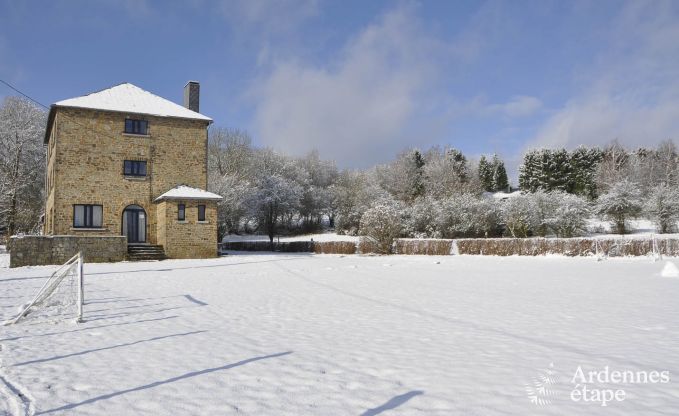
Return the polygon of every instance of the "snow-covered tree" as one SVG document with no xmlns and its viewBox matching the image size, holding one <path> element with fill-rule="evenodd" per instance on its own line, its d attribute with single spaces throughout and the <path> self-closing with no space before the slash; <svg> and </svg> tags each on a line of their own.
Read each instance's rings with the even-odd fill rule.
<svg viewBox="0 0 679 416">
<path fill-rule="evenodd" d="M 391 194 L 395 199 L 406 202 L 410 202 L 425 194 L 425 182 L 424 169 L 425 161 L 419 150 L 408 150 L 399 154 L 395 160 L 388 164 L 380 165 L 375 168 L 375 174 L 380 186 Z"/>
<path fill-rule="evenodd" d="M 606 193 L 599 197 L 596 204 L 596 211 L 604 218 L 610 221 L 618 234 L 624 234 L 628 231 L 626 224 L 629 219 L 638 215 L 642 209 L 641 193 L 637 184 L 625 179 L 610 186 Z"/>
<path fill-rule="evenodd" d="M 331 190 L 328 189 L 337 181 L 338 173 L 337 167 L 333 161 L 327 161 L 320 159 L 318 152 L 314 150 L 302 158 L 297 161 L 301 169 L 305 170 L 309 174 L 309 179 L 304 188 L 301 202 L 300 215 L 303 221 L 303 230 L 307 232 L 319 230 L 322 226 L 323 217 L 326 216 L 330 219 L 330 222 L 334 222 L 334 208 Z"/>
<path fill-rule="evenodd" d="M 458 194 L 444 199 L 441 203 L 441 213 L 439 221 L 439 228 L 443 237 L 447 238 L 468 237 L 482 237 L 493 236 L 497 233 L 499 218 L 499 211 L 496 203 L 494 199 L 481 197 L 471 194 Z"/>
<path fill-rule="evenodd" d="M 666 184 L 660 184 L 652 189 L 644 205 L 644 211 L 649 218 L 654 222 L 656 229 L 659 233 L 668 233 L 676 231 L 679 220 L 679 190 L 674 186 L 670 186 Z"/>
<path fill-rule="evenodd" d="M 584 196 L 591 199 L 597 197 L 596 174 L 597 168 L 603 157 L 603 153 L 601 149 L 597 148 L 588 148 L 581 146 L 571 152 L 570 156 L 572 172 L 567 192 Z"/>
<path fill-rule="evenodd" d="M 254 191 L 249 195 L 248 205 L 251 213 L 263 227 L 271 243 L 276 235 L 278 225 L 283 219 L 285 215 L 290 213 L 299 208 L 299 205 L 302 194 L 302 187 L 298 184 L 278 174 L 271 175 L 262 175 L 253 183 L 254 187 Z"/>
<path fill-rule="evenodd" d="M 46 119 L 46 113 L 25 98 L 7 97 L 0 107 L 0 230 L 6 229 L 8 237 L 19 232 L 32 232 L 38 229 L 43 208 L 44 194 L 45 153 L 43 147 Z"/>
<path fill-rule="evenodd" d="M 438 227 L 441 216 L 441 205 L 439 201 L 429 197 L 423 197 L 414 201 L 407 211 L 407 217 L 404 223 L 404 234 L 417 238 L 440 238 L 442 235 Z"/>
<path fill-rule="evenodd" d="M 535 229 L 539 229 L 541 225 L 539 216 L 536 216 L 534 199 L 528 194 L 524 194 L 507 199 L 502 203 L 501 210 L 501 216 L 507 230 L 512 237 L 527 237 L 532 235 Z"/>
<path fill-rule="evenodd" d="M 586 220 L 590 213 L 589 205 L 586 200 L 579 196 L 559 191 L 551 191 L 549 196 L 553 202 L 552 211 L 547 219 L 547 222 L 551 230 L 559 237 L 573 237 L 585 234 L 587 225 Z"/>
<path fill-rule="evenodd" d="M 401 232 L 401 214 L 394 204 L 386 204 L 380 203 L 367 210 L 361 217 L 360 226 L 360 233 L 372 240 L 376 245 L 379 252 L 383 254 L 387 254 L 391 252 L 393 240 L 399 236 Z"/>
<path fill-rule="evenodd" d="M 210 130 L 208 145 L 208 189 L 224 197 L 218 204 L 219 238 L 228 233 L 238 233 L 242 222 L 248 212 L 246 204 L 251 187 L 253 156 L 255 152 L 251 145 L 250 136 L 244 131 L 232 129 L 215 128 Z"/>
<path fill-rule="evenodd" d="M 631 157 L 630 152 L 626 149 L 616 140 L 615 140 L 603 149 L 601 162 L 597 167 L 596 179 L 598 192 L 601 193 L 607 192 L 609 188 L 615 184 L 630 180 L 631 176 Z"/>
<path fill-rule="evenodd" d="M 492 192 L 495 190 L 493 181 L 494 177 L 493 167 L 488 161 L 485 155 L 482 155 L 479 160 L 477 169 L 479 178 L 484 190 L 488 192 Z"/>
<path fill-rule="evenodd" d="M 336 218 L 335 227 L 338 232 L 351 235 L 357 235 L 359 231 L 361 217 L 365 211 L 377 202 L 392 199 L 391 195 L 380 186 L 375 171 L 351 171 L 347 170 L 340 173 L 337 182 L 332 190 L 333 194 L 332 198 L 336 207 Z"/>
<path fill-rule="evenodd" d="M 503 161 L 499 159 L 498 155 L 493 155 L 492 164 L 492 190 L 497 192 L 498 191 L 507 191 L 509 187 L 509 183 L 507 174 L 505 166 Z"/>
<path fill-rule="evenodd" d="M 442 199 L 455 194 L 481 192 L 483 188 L 478 176 L 470 166 L 465 156 L 459 151 L 452 148 L 442 149 L 435 147 L 428 150 L 425 154 L 425 158 L 424 175 L 427 179 L 426 187 L 428 191 L 428 195 L 438 199 Z"/>
</svg>

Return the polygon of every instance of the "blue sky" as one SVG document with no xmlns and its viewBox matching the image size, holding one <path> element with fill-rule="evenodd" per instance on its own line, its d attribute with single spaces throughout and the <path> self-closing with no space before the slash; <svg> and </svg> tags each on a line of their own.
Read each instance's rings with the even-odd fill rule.
<svg viewBox="0 0 679 416">
<path fill-rule="evenodd" d="M 526 148 L 548 146 L 602 145 L 616 138 L 629 146 L 651 145 L 668 138 L 679 139 L 679 2 L 667 1 L 361 1 L 310 0 L 144 1 L 0 1 L 0 76 L 45 104 L 80 95 L 126 81 L 180 103 L 184 84 L 189 78 L 201 81 L 201 112 L 214 118 L 215 125 L 248 130 L 256 142 L 297 156 L 315 148 L 326 158 L 336 158 L 340 167 L 364 167 L 389 160 L 406 147 L 455 146 L 472 157 L 495 151 L 507 159 L 511 171 Z M 13 93 L 0 86 L 0 96 Z"/>
</svg>

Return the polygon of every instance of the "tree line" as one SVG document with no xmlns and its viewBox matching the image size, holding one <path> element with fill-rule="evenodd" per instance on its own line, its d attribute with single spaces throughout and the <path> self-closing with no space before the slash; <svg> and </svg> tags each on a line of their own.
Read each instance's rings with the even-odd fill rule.
<svg viewBox="0 0 679 416">
<path fill-rule="evenodd" d="M 208 153 L 208 188 L 224 197 L 219 206 L 219 236 L 235 233 L 264 233 L 273 241 L 274 235 L 312 232 L 327 228 L 351 235 L 365 234 L 386 218 L 383 228 L 402 237 L 462 237 L 558 235 L 575 236 L 586 232 L 586 219 L 595 215 L 609 222 L 617 233 L 629 232 L 629 219 L 642 215 L 654 221 L 658 232 L 676 232 L 679 209 L 679 158 L 675 143 L 669 139 L 652 148 L 627 149 L 615 141 L 603 148 L 539 149 L 526 152 L 519 170 L 518 184 L 523 192 L 501 200 L 489 196 L 495 192 L 511 190 L 504 162 L 497 154 L 482 155 L 474 161 L 455 148 L 435 146 L 428 149 L 406 149 L 389 162 L 367 169 L 339 169 L 334 161 L 321 159 L 316 151 L 301 157 L 293 157 L 253 145 L 248 133 L 241 130 L 212 127 L 209 132 Z M 45 151 L 42 144 L 47 113 L 23 98 L 7 97 L 0 106 L 0 234 L 39 233 L 44 202 Z"/>
</svg>

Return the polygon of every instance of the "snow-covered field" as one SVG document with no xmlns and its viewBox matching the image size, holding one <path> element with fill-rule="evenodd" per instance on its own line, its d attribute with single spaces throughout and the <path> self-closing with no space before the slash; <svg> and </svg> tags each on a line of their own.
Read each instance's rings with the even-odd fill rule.
<svg viewBox="0 0 679 416">
<path fill-rule="evenodd" d="M 219 259 L 85 265 L 86 287 L 85 323 L 30 324 L 0 327 L 0 413 L 13 414 L 24 404 L 37 414 L 90 415 L 221 415 L 225 414 L 276 415 L 677 415 L 679 400 L 679 279 L 660 276 L 667 260 L 654 263 L 647 258 L 597 261 L 591 258 L 508 258 L 457 256 L 435 257 L 405 256 L 375 257 L 319 255 L 250 254 L 225 256 Z M 8 318 L 39 286 L 55 267 L 47 266 L 14 269 L 0 268 L 0 318 Z M 573 401 L 583 387 L 570 383 L 579 366 L 586 371 L 668 372 L 669 382 L 619 384 L 613 381 L 585 383 L 590 395 L 624 390 L 624 401 L 593 402 Z"/>
</svg>

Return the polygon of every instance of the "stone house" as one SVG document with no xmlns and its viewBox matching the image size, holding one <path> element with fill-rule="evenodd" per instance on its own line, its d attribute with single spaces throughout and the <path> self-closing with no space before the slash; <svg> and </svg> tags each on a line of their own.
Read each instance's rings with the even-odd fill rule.
<svg viewBox="0 0 679 416">
<path fill-rule="evenodd" d="M 125 83 L 80 97 L 59 101 L 51 106 L 44 140 L 47 148 L 46 196 L 44 230 L 45 235 L 103 236 L 126 235 L 130 255 L 177 258 L 204 258 L 217 256 L 217 203 L 222 197 L 207 191 L 207 130 L 213 120 L 199 113 L 199 83 L 191 81 L 184 88 L 184 107 L 155 95 L 129 83 Z"/>
</svg>

